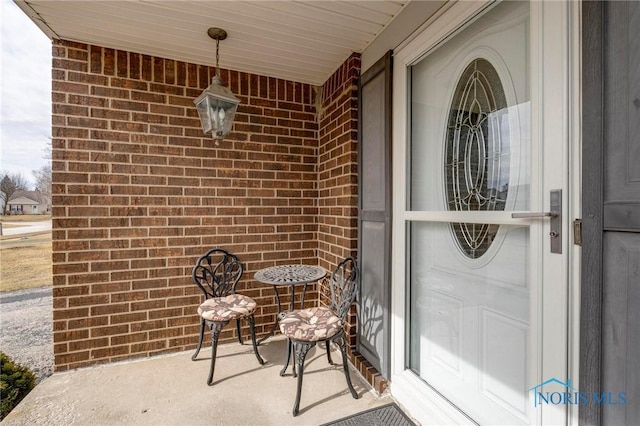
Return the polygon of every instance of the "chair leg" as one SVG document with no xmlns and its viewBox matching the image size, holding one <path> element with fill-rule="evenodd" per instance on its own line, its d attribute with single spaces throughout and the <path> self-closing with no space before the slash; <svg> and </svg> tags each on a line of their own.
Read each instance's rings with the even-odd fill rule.
<svg viewBox="0 0 640 426">
<path fill-rule="evenodd" d="M 211 364 L 209 374 L 207 381 L 208 386 L 213 384 L 213 377 L 215 369 L 218 339 L 222 329 L 227 323 L 211 322 L 210 325 L 211 327 L 212 345 Z"/>
<path fill-rule="evenodd" d="M 296 355 L 294 350 L 294 346 L 293 342 L 290 341 L 289 347 L 291 351 L 292 367 L 292 377 L 295 378 L 297 377 L 296 368 Z"/>
<path fill-rule="evenodd" d="M 244 345 L 241 332 L 241 326 L 240 319 L 237 319 L 236 322 L 237 335 L 239 344 Z"/>
<path fill-rule="evenodd" d="M 346 342 L 343 335 L 333 339 L 333 341 L 340 347 L 343 360 L 343 364 L 344 372 L 349 389 L 354 399 L 358 399 L 359 397 L 352 384 L 350 377 L 348 366 L 348 362 L 346 348 Z"/>
<path fill-rule="evenodd" d="M 315 342 L 294 342 L 295 354 L 295 360 L 297 364 L 298 368 L 297 383 L 297 391 L 295 400 L 292 412 L 293 416 L 297 416 L 299 410 L 299 406 L 301 395 L 303 376 L 304 361 L 307 354 L 310 349 L 315 346 Z"/>
<path fill-rule="evenodd" d="M 194 360 L 197 358 L 203 342 L 205 326 L 205 320 L 201 319 L 200 329 L 199 338 L 198 344 L 196 350 L 191 359 Z"/>
<path fill-rule="evenodd" d="M 330 365 L 331 365 L 335 364 L 333 363 L 330 351 L 330 342 L 328 339 L 326 342 L 325 340 L 326 352 L 328 361 Z"/>
<path fill-rule="evenodd" d="M 284 366 L 280 372 L 281 373 L 279 373 L 281 377 L 284 376 L 285 373 L 289 365 L 290 360 L 291 356 L 291 352 L 292 343 L 290 339 L 287 339 L 286 359 L 285 362 Z M 295 363 L 293 367 L 294 371 L 294 378 L 295 376 Z"/>
<path fill-rule="evenodd" d="M 264 360 L 263 359 L 260 355 L 258 351 L 258 346 L 256 341 L 255 330 L 255 325 L 254 316 L 250 315 L 248 318 L 250 326 L 250 331 L 253 348 L 255 354 L 257 358 L 259 363 L 262 365 L 264 364 Z"/>
</svg>

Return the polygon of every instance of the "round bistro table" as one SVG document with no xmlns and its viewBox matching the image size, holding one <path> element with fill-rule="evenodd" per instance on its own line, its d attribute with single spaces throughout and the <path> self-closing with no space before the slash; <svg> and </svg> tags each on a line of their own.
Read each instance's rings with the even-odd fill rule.
<svg viewBox="0 0 640 426">
<path fill-rule="evenodd" d="M 257 271 L 254 275 L 254 279 L 259 282 L 273 286 L 277 301 L 278 309 L 272 330 L 265 336 L 258 341 L 258 344 L 262 343 L 265 339 L 273 335 L 277 327 L 278 321 L 282 319 L 286 313 L 295 309 L 295 287 L 299 285 L 303 285 L 303 291 L 300 303 L 300 308 L 304 308 L 304 300 L 308 284 L 320 280 L 326 276 L 327 272 L 324 268 L 316 266 L 295 264 L 289 265 L 281 265 L 269 267 Z M 289 306 L 289 311 L 283 311 L 281 307 L 280 297 L 278 287 L 289 287 L 291 290 L 291 298 Z M 290 342 L 287 346 L 286 362 L 280 373 L 283 376 L 288 366 L 291 355 L 291 346 Z M 295 365 L 294 367 L 294 377 L 295 375 Z"/>
</svg>

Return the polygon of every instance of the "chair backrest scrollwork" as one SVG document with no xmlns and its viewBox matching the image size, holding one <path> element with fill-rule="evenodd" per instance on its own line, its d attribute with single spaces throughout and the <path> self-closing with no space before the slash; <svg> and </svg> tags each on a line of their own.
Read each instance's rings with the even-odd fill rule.
<svg viewBox="0 0 640 426">
<path fill-rule="evenodd" d="M 243 265 L 236 256 L 223 249 L 215 248 L 210 250 L 199 258 L 194 267 L 192 273 L 193 282 L 201 289 L 207 299 L 215 297 L 223 297 L 229 294 L 235 293 L 236 286 L 243 274 Z"/>
<path fill-rule="evenodd" d="M 347 257 L 337 265 L 332 274 L 329 281 L 331 293 L 331 308 L 342 321 L 344 322 L 351 305 L 354 301 L 358 292 L 359 284 L 359 270 L 356 260 L 352 257 Z"/>
</svg>

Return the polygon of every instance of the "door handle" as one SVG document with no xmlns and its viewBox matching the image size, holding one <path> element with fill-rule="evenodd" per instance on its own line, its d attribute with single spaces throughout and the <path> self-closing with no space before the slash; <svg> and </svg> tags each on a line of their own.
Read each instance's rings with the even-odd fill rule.
<svg viewBox="0 0 640 426">
<path fill-rule="evenodd" d="M 521 213 L 512 213 L 511 216 L 513 218 L 522 218 L 526 219 L 530 218 L 532 219 L 539 218 L 552 217 L 556 217 L 558 216 L 558 212 L 552 211 L 550 212 L 543 212 Z"/>
<path fill-rule="evenodd" d="M 562 190 L 550 190 L 550 212 L 511 213 L 511 218 L 530 219 L 541 219 L 549 217 L 550 219 L 550 249 L 551 253 L 562 254 Z"/>
</svg>

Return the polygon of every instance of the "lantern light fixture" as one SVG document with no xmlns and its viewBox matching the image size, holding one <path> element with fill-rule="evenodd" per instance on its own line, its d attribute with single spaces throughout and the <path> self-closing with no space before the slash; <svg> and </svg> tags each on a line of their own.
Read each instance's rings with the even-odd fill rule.
<svg viewBox="0 0 640 426">
<path fill-rule="evenodd" d="M 198 112 L 204 134 L 211 134 L 217 147 L 225 136 L 230 132 L 235 114 L 240 100 L 234 96 L 232 91 L 223 85 L 220 75 L 219 60 L 219 42 L 227 38 L 227 34 L 225 30 L 218 28 L 209 28 L 207 32 L 209 36 L 216 41 L 216 58 L 215 73 L 211 85 L 204 90 L 194 101 Z"/>
</svg>

